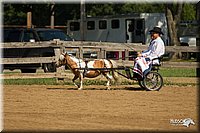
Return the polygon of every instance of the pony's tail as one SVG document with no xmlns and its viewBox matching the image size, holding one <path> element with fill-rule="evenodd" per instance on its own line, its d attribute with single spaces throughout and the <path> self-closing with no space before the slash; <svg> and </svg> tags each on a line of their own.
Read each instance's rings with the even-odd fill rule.
<svg viewBox="0 0 200 133">
<path fill-rule="evenodd" d="M 112 75 L 116 83 L 117 82 L 119 81 L 119 76 L 117 72 L 113 69 L 112 71 Z M 112 64 L 112 68 L 117 68 L 118 67 L 117 63 L 113 60 L 110 60 L 111 64 Z"/>
</svg>

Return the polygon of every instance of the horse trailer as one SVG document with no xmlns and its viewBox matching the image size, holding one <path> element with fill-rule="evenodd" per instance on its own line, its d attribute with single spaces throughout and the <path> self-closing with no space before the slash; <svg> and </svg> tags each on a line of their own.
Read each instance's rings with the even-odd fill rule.
<svg viewBox="0 0 200 133">
<path fill-rule="evenodd" d="M 138 43 L 147 44 L 151 41 L 150 40 L 149 30 L 153 29 L 153 27 L 157 26 L 161 28 L 164 34 L 162 38 L 167 45 L 168 39 L 167 34 L 168 36 L 167 23 L 166 18 L 164 13 L 133 13 L 135 14 L 123 15 L 108 16 L 98 17 L 87 17 L 84 21 L 82 31 L 81 28 L 81 20 L 69 20 L 68 23 L 68 34 L 73 38 L 76 40 L 92 41 L 103 42 L 108 42 L 127 43 Z"/>
</svg>

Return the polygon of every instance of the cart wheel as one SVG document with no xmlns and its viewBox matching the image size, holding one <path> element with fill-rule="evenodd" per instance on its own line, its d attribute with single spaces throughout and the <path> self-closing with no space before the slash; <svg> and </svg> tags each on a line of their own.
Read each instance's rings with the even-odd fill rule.
<svg viewBox="0 0 200 133">
<path fill-rule="evenodd" d="M 149 91 L 159 91 L 163 85 L 163 79 L 161 75 L 157 72 L 154 72 L 153 71 L 149 72 L 144 78 L 143 83 L 145 89 Z"/>
</svg>

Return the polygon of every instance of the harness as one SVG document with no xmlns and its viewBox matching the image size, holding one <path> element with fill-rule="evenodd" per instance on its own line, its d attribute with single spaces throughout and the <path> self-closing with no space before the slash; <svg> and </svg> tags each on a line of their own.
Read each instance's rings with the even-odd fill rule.
<svg viewBox="0 0 200 133">
<path fill-rule="evenodd" d="M 88 64 L 89 60 L 85 60 L 84 63 L 85 61 L 85 67 L 83 73 L 83 79 L 85 77 L 87 73 L 90 69 L 89 67 L 88 69 Z M 102 60 L 103 62 L 103 68 L 107 68 L 104 60 Z M 93 71 L 99 71 L 97 72 L 101 73 L 101 71 L 106 71 L 104 70 L 100 70 L 96 69 Z M 111 64 L 111 61 L 110 62 Z"/>
<path fill-rule="evenodd" d="M 85 77 L 88 71 L 88 62 L 90 61 L 86 60 L 85 63 L 85 68 L 83 74 L 83 79 Z"/>
</svg>

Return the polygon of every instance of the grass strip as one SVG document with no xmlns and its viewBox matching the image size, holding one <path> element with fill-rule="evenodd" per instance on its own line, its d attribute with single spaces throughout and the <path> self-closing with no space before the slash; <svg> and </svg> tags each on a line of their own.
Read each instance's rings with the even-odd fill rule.
<svg viewBox="0 0 200 133">
<path fill-rule="evenodd" d="M 57 82 L 56 78 L 37 78 L 39 79 L 34 78 L 32 79 L 4 79 L 3 84 L 6 85 L 73 85 L 72 81 L 70 80 L 64 81 L 60 82 L 62 81 Z M 104 80 L 91 80 L 85 79 L 83 83 L 85 85 L 105 85 L 106 83 L 106 81 Z M 194 86 L 199 85 L 199 83 L 175 83 L 168 80 L 164 80 L 164 85 L 170 85 L 185 86 L 189 86 L 187 85 Z M 130 80 L 124 80 L 120 83 L 118 84 L 123 85 L 133 85 L 138 83 L 136 82 L 134 82 Z M 79 82 L 78 80 L 77 83 Z M 113 82 L 112 84 L 114 84 Z"/>
<path fill-rule="evenodd" d="M 195 68 L 160 68 L 159 73 L 164 77 L 195 77 L 197 76 L 196 72 L 197 73 Z"/>
</svg>

